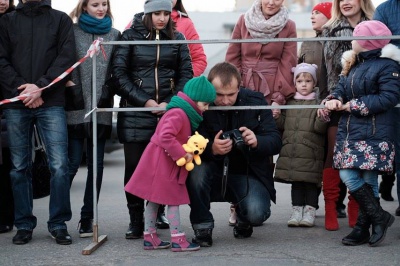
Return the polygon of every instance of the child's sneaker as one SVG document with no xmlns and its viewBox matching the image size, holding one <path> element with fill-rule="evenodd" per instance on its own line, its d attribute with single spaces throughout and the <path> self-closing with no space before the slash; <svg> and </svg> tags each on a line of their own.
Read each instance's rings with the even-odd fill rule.
<svg viewBox="0 0 400 266">
<path fill-rule="evenodd" d="M 288 221 L 288 226 L 291 227 L 298 227 L 302 219 L 303 213 L 303 206 L 292 206 L 292 213 L 290 218 Z"/>
<path fill-rule="evenodd" d="M 316 208 L 312 207 L 313 206 L 306 205 L 304 208 L 303 216 L 302 220 L 301 220 L 299 225 L 305 227 L 313 227 L 314 225 L 315 218 L 316 212 Z"/>
<path fill-rule="evenodd" d="M 173 252 L 192 251 L 196 251 L 200 249 L 200 245 L 195 243 L 191 243 L 187 241 L 185 234 L 186 233 L 179 233 L 177 234 L 171 234 L 171 249 Z"/>
<path fill-rule="evenodd" d="M 171 243 L 169 242 L 160 240 L 160 239 L 157 234 L 158 233 L 153 233 L 145 232 L 143 233 L 144 239 L 144 249 L 146 250 L 165 249 L 169 248 L 171 245 Z"/>
</svg>

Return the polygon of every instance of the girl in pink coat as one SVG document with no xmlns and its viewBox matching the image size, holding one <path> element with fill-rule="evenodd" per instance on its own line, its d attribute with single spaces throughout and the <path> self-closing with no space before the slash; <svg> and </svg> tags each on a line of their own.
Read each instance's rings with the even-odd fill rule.
<svg viewBox="0 0 400 266">
<path fill-rule="evenodd" d="M 202 113 L 208 109 L 209 103 L 215 101 L 216 93 L 214 87 L 205 77 L 201 76 L 190 80 L 186 84 L 183 91 L 173 97 L 167 107 L 167 111 L 162 117 L 150 142 L 146 148 L 134 173 L 125 187 L 126 191 L 148 201 L 144 214 L 145 219 L 144 240 L 144 250 L 164 249 L 172 246 L 172 251 L 192 251 L 200 249 L 199 245 L 188 242 L 180 225 L 179 205 L 191 203 L 190 202 L 185 182 L 188 174 L 186 168 L 177 166 L 176 162 L 180 157 L 185 157 L 186 161 L 192 159 L 192 154 L 186 152 L 182 146 L 197 128 L 202 120 Z M 168 217 L 170 224 L 171 242 L 162 241 L 157 237 L 156 222 L 157 212 L 160 204 L 168 205 Z"/>
</svg>

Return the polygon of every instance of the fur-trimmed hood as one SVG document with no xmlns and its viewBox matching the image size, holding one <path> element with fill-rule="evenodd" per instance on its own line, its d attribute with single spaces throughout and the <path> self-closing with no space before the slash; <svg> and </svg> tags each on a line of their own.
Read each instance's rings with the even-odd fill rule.
<svg viewBox="0 0 400 266">
<path fill-rule="evenodd" d="M 357 62 L 357 54 L 352 50 L 351 50 L 344 52 L 341 59 L 342 70 L 341 75 L 347 76 L 347 75 L 350 71 L 351 67 Z M 384 58 L 388 58 L 393 60 L 400 64 L 400 50 L 397 46 L 390 43 L 389 43 L 381 49 L 379 57 Z M 363 57 L 363 53 L 368 53 L 371 51 L 360 53 L 359 57 Z"/>
</svg>

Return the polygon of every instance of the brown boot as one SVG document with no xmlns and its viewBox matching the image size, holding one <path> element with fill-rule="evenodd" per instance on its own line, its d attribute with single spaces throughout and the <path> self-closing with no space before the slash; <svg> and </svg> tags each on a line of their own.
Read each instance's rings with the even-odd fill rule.
<svg viewBox="0 0 400 266">
<path fill-rule="evenodd" d="M 327 168 L 323 170 L 323 184 L 322 188 L 325 201 L 325 229 L 331 231 L 335 231 L 339 229 L 339 226 L 337 218 L 336 204 L 338 199 L 340 190 L 339 187 L 340 180 L 339 175 L 339 171 L 332 168 Z"/>
</svg>

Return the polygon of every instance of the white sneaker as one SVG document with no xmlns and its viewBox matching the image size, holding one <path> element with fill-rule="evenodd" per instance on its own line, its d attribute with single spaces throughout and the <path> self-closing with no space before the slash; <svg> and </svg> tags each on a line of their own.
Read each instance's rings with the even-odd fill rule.
<svg viewBox="0 0 400 266">
<path fill-rule="evenodd" d="M 303 212 L 303 206 L 292 206 L 292 213 L 290 218 L 288 221 L 288 226 L 291 227 L 298 227 L 301 220 L 302 220 Z"/>
<path fill-rule="evenodd" d="M 237 215 L 235 209 L 236 208 L 235 205 L 231 204 L 230 209 L 229 225 L 231 226 L 235 226 L 237 219 Z"/>
<path fill-rule="evenodd" d="M 301 220 L 299 225 L 301 226 L 308 227 L 313 227 L 314 225 L 315 218 L 316 212 L 316 208 L 315 208 L 311 206 L 307 205 L 304 207 L 303 216 L 302 220 Z"/>
</svg>

